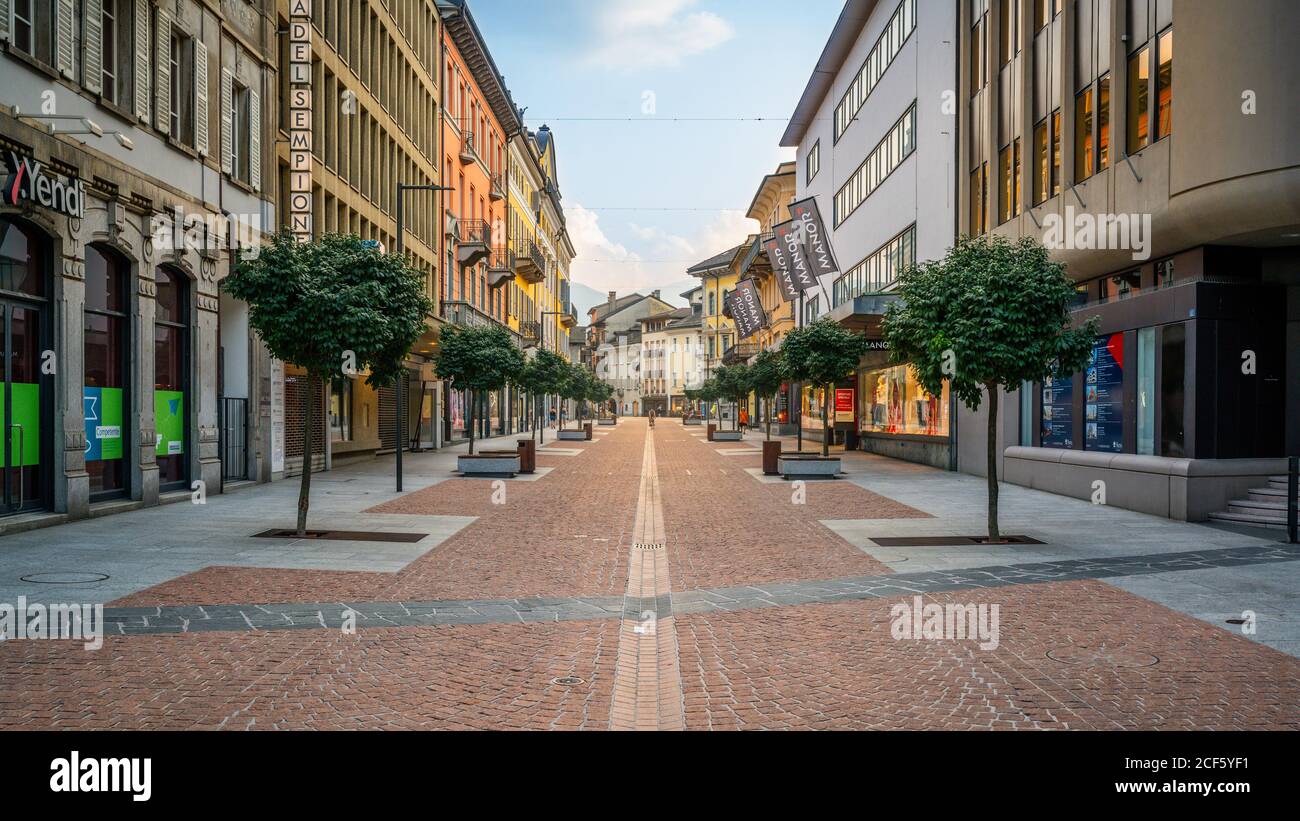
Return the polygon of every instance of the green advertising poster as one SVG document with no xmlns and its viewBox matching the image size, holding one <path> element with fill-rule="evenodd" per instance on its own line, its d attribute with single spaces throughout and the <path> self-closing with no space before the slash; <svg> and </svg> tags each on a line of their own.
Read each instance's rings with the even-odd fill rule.
<svg viewBox="0 0 1300 821">
<path fill-rule="evenodd" d="M 156 456 L 178 455 L 184 452 L 184 432 L 185 428 L 184 393 L 180 391 L 155 390 Z"/>
<path fill-rule="evenodd" d="M 83 397 L 86 443 L 86 462 L 120 460 L 123 456 L 123 388 L 89 387 L 83 389 Z"/>
<path fill-rule="evenodd" d="M 40 446 L 40 386 L 33 383 L 11 383 L 13 413 L 11 418 L 4 391 L 0 389 L 0 430 L 6 431 L 10 441 L 10 447 L 15 454 L 21 452 L 21 460 L 17 463 L 23 466 L 34 466 L 39 464 Z M 9 467 L 4 448 L 0 447 L 0 466 Z"/>
</svg>

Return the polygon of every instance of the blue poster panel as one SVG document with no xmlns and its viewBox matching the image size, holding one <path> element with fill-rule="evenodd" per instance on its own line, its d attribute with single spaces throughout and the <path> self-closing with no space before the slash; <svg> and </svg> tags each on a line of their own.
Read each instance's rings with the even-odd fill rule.
<svg viewBox="0 0 1300 821">
<path fill-rule="evenodd" d="M 1073 376 L 1057 377 L 1047 377 L 1043 384 L 1040 441 L 1042 447 L 1069 449 L 1074 447 L 1073 436 Z"/>
<path fill-rule="evenodd" d="M 1097 338 L 1095 341 L 1085 379 L 1085 450 L 1117 453 L 1123 453 L 1123 424 L 1124 420 L 1123 383 L 1124 342 L 1122 332 Z"/>
</svg>

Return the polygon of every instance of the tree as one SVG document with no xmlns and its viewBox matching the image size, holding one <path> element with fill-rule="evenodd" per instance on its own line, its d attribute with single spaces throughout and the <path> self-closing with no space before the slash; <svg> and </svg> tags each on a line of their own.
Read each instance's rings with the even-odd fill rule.
<svg viewBox="0 0 1300 821">
<path fill-rule="evenodd" d="M 759 353 L 749 369 L 749 378 L 753 392 L 767 404 L 766 423 L 766 438 L 771 440 L 771 403 L 785 379 L 781 353 L 774 351 L 766 350 Z"/>
<path fill-rule="evenodd" d="M 297 535 L 305 536 L 310 496 L 316 385 L 369 371 L 366 381 L 374 388 L 393 384 L 404 371 L 403 360 L 426 329 L 426 319 L 433 306 L 427 295 L 423 275 L 397 254 L 383 254 L 365 245 L 357 236 L 326 235 L 311 243 L 302 243 L 283 232 L 258 249 L 257 257 L 243 256 L 221 286 L 227 294 L 249 305 L 249 321 L 274 358 L 301 367 L 307 374 L 307 390 L 303 392 L 304 456 L 297 515 Z"/>
<path fill-rule="evenodd" d="M 520 388 L 532 395 L 535 421 L 534 429 L 544 442 L 543 406 L 541 397 L 560 393 L 570 367 L 568 361 L 553 351 L 539 348 L 527 363 L 516 381 Z"/>
<path fill-rule="evenodd" d="M 739 417 L 738 406 L 746 400 L 751 390 L 751 383 L 748 365 L 737 364 L 736 365 L 719 367 L 715 374 L 714 378 L 720 398 L 730 400 L 733 405 L 733 417 L 734 429 L 739 430 Z"/>
<path fill-rule="evenodd" d="M 597 408 L 598 415 L 603 416 L 607 408 L 607 404 L 614 395 L 614 391 L 612 386 L 596 377 L 593 373 L 589 375 L 589 392 L 587 398 L 595 404 Z"/>
<path fill-rule="evenodd" d="M 436 364 L 438 377 L 451 381 L 454 390 L 466 390 L 468 411 L 466 426 L 469 432 L 469 454 L 474 454 L 474 411 L 480 396 L 485 392 L 500 390 L 509 382 L 517 381 L 523 373 L 525 365 L 522 351 L 514 345 L 507 330 L 501 325 L 493 325 L 475 327 L 449 326 L 443 331 Z"/>
<path fill-rule="evenodd" d="M 710 408 L 711 404 L 719 399 L 721 394 L 716 378 L 710 377 L 703 382 L 695 392 L 698 399 L 704 403 L 704 417 L 707 424 L 710 416 Z"/>
<path fill-rule="evenodd" d="M 823 389 L 822 416 L 823 428 L 822 455 L 828 457 L 831 428 L 828 409 L 836 382 L 855 370 L 862 356 L 868 349 L 868 343 L 864 337 L 828 319 L 821 319 L 790 332 L 781 343 L 786 378 L 792 381 L 809 382 Z"/>
<path fill-rule="evenodd" d="M 589 376 L 589 371 L 582 365 L 566 363 L 564 379 L 557 392 L 562 399 L 572 400 L 577 405 L 577 421 L 581 427 L 583 407 L 591 389 L 590 380 L 595 376 Z"/>
<path fill-rule="evenodd" d="M 919 383 L 933 395 L 941 395 L 945 380 L 953 394 L 971 410 L 978 410 L 985 392 L 989 399 L 987 445 L 988 537 L 991 542 L 999 541 L 996 453 L 999 389 L 1017 390 L 1026 382 L 1039 382 L 1048 377 L 1067 377 L 1086 366 L 1097 331 L 1097 319 L 1073 329 L 1069 307 L 1077 293 L 1062 264 L 1052 261 L 1047 250 L 1031 237 L 1012 243 L 1001 237 L 960 238 L 943 260 L 925 262 L 901 273 L 897 290 L 901 298 L 887 313 L 883 330 L 896 362 L 909 362 Z"/>
</svg>

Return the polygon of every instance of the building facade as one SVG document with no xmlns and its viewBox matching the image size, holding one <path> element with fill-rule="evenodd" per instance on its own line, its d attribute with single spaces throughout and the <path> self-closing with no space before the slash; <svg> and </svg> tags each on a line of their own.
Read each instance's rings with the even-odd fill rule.
<svg viewBox="0 0 1300 821">
<path fill-rule="evenodd" d="M 681 416 L 693 410 L 692 403 L 687 399 L 686 390 L 698 387 L 704 380 L 704 338 L 702 316 L 703 287 L 697 287 L 680 295 L 688 301 L 688 306 L 650 315 L 641 319 L 641 392 L 644 411 L 654 410 L 660 416 Z"/>
<path fill-rule="evenodd" d="M 1089 499 L 1095 479 L 1111 481 L 1110 503 L 1181 519 L 1203 519 L 1283 470 L 1283 455 L 1300 453 L 1300 183 L 1300 108 L 1262 102 L 1289 97 L 1300 63 L 1293 41 L 1300 28 L 1300 7 L 1281 0 L 1259 0 L 1246 15 L 1233 4 L 1160 0 L 980 1 L 961 3 L 959 219 L 963 233 L 1035 237 L 1049 246 L 1077 284 L 1076 323 L 1100 319 L 1092 365 L 1069 380 L 1030 385 L 1006 397 L 1001 445 L 1006 480 Z M 959 413 L 960 468 L 984 472 L 982 414 Z M 1277 512 L 1258 505 L 1256 520 Z"/>
<path fill-rule="evenodd" d="M 917 261 L 943 257 L 955 238 L 956 210 L 953 200 L 958 105 L 953 98 L 956 57 L 955 41 L 958 3 L 908 0 L 848 0 L 784 134 L 781 145 L 796 147 L 797 199 L 815 198 L 828 228 L 841 273 L 821 278 L 818 289 L 804 293 L 803 320 L 826 316 L 865 335 L 877 347 L 836 388 L 852 392 L 852 411 L 836 406 L 834 432 L 837 441 L 882 454 L 949 468 L 953 454 L 950 397 L 927 395 L 905 365 L 891 365 L 880 335 L 880 322 L 900 270 Z M 821 439 L 821 393 L 807 389 L 802 398 L 804 436 Z"/>
<path fill-rule="evenodd" d="M 620 415 L 644 415 L 646 411 L 642 395 L 641 361 L 642 345 L 642 318 L 672 311 L 673 307 L 661 299 L 657 291 L 648 296 L 636 293 L 621 297 L 611 290 L 605 303 L 588 310 L 587 345 L 584 358 L 591 362 L 596 376 L 613 388 L 615 407 Z"/>
<path fill-rule="evenodd" d="M 257 247 L 264 227 L 274 224 L 273 180 L 262 172 L 270 162 L 275 30 L 273 11 L 266 2 L 246 3 L 235 13 L 193 0 L 158 4 L 141 0 L 96 0 L 80 3 L 5 3 L 0 9 L 0 61 L 5 67 L 5 90 L 0 96 L 0 144 L 8 175 L 0 202 L 0 287 L 6 368 L 0 388 L 4 422 L 0 528 L 29 526 L 222 490 L 223 478 L 256 475 L 263 459 L 255 407 L 261 379 L 246 322 L 234 311 L 224 314 L 217 283 L 229 273 L 236 247 Z M 222 416 L 225 395 L 246 400 L 237 419 Z"/>
</svg>

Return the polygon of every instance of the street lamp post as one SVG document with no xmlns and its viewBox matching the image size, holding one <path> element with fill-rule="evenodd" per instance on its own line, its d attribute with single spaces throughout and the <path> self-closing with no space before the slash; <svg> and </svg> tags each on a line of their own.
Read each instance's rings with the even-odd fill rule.
<svg viewBox="0 0 1300 821">
<path fill-rule="evenodd" d="M 546 342 L 546 317 L 551 316 L 561 316 L 566 312 L 558 311 L 543 311 L 541 314 L 541 347 L 545 350 Z M 557 402 L 557 425 L 560 421 L 560 410 Z M 558 330 L 557 328 L 556 339 L 556 344 L 558 349 Z M 557 349 L 556 354 L 560 353 Z"/>
<path fill-rule="evenodd" d="M 396 456 L 395 473 L 397 492 L 403 492 L 403 473 L 402 454 L 405 436 L 403 429 L 403 406 L 406 400 L 405 382 L 399 377 L 395 390 L 396 396 Z M 439 192 L 453 190 L 449 187 L 433 185 L 412 185 L 398 182 L 396 204 L 396 253 L 401 256 L 404 252 L 404 194 L 408 191 L 428 191 Z"/>
</svg>

